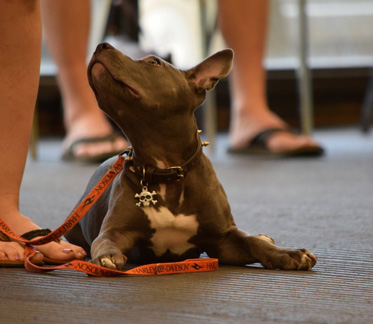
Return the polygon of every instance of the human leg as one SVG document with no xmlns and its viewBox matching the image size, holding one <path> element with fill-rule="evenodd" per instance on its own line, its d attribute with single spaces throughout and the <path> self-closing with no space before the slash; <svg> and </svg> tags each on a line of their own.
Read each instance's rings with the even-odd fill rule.
<svg viewBox="0 0 373 324">
<path fill-rule="evenodd" d="M 73 2 L 64 0 L 41 0 L 42 18 L 49 47 L 58 67 L 58 79 L 63 99 L 64 115 L 64 120 L 67 133 L 64 144 L 64 151 L 75 141 L 85 138 L 95 138 L 104 137 L 114 131 L 103 112 L 99 109 L 93 92 L 88 84 L 86 59 L 90 20 L 90 0 L 81 0 Z M 72 152 L 76 156 L 96 156 L 106 152 L 123 151 L 129 144 L 120 136 L 113 141 L 107 140 L 99 142 L 77 144 Z"/>
<path fill-rule="evenodd" d="M 229 1 L 219 0 L 219 25 L 228 46 L 232 48 L 235 52 L 234 64 L 230 79 L 230 86 L 232 101 L 230 131 L 230 143 L 232 148 L 243 148 L 261 131 L 272 128 L 286 129 L 286 123 L 269 109 L 266 97 L 266 88 L 265 71 L 263 67 L 263 60 L 265 51 L 268 17 L 268 0 L 237 0 Z M 284 132 L 276 132 L 267 139 L 266 143 L 269 150 L 273 152 L 280 152 L 306 146 L 313 146 L 318 144 L 309 137 L 296 135 Z"/>
<path fill-rule="evenodd" d="M 41 49 L 41 30 L 39 0 L 15 0 L 13 1 L 0 1 L 0 31 L 1 35 L 0 50 L 0 145 L 1 158 L 0 163 L 0 216 L 18 235 L 40 228 L 28 218 L 21 214 L 19 210 L 19 194 L 29 143 L 32 121 L 38 86 Z M 45 255 L 54 259 L 67 260 L 76 257 L 81 257 L 82 249 L 67 243 L 58 244 L 54 242 L 37 248 Z M 0 260 L 24 260 L 24 251 L 22 246 L 14 242 L 0 242 Z"/>
</svg>

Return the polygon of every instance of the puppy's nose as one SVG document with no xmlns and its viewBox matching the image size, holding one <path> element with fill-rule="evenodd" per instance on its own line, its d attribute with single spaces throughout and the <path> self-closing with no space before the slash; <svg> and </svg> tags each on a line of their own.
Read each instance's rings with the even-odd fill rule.
<svg viewBox="0 0 373 324">
<path fill-rule="evenodd" d="M 102 43 L 98 45 L 95 52 L 98 53 L 103 51 L 104 50 L 113 49 L 115 48 L 108 43 Z"/>
</svg>

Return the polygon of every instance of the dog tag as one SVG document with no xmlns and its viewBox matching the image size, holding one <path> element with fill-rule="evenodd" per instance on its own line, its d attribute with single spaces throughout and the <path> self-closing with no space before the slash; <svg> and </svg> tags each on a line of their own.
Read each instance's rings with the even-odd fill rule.
<svg viewBox="0 0 373 324">
<path fill-rule="evenodd" d="M 151 202 L 154 206 L 157 202 L 158 201 L 153 199 L 156 194 L 156 192 L 155 191 L 151 192 L 149 192 L 147 186 L 142 186 L 142 192 L 139 194 L 136 193 L 135 198 L 139 199 L 139 202 L 135 204 L 140 207 L 149 207 L 151 204 Z"/>
</svg>

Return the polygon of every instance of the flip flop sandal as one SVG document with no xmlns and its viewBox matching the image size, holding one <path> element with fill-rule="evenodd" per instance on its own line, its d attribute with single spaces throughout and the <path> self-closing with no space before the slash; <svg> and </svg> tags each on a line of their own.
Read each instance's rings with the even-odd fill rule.
<svg viewBox="0 0 373 324">
<path fill-rule="evenodd" d="M 113 143 L 119 138 L 124 137 L 116 131 L 106 136 L 101 137 L 83 138 L 77 140 L 72 143 L 62 155 L 62 159 L 66 161 L 74 161 L 86 163 L 101 163 L 112 156 L 117 155 L 125 150 L 114 150 L 107 152 L 91 156 L 76 156 L 75 151 L 76 147 L 81 144 L 110 142 Z"/>
<path fill-rule="evenodd" d="M 262 156 L 273 157 L 312 157 L 320 156 L 324 153 L 324 149 L 318 145 L 306 146 L 301 147 L 293 150 L 289 150 L 281 152 L 274 152 L 270 151 L 266 143 L 268 138 L 270 138 L 274 133 L 282 132 L 293 133 L 287 130 L 276 128 L 272 128 L 263 131 L 259 133 L 250 141 L 246 147 L 237 149 L 235 148 L 229 148 L 227 153 L 236 154 L 242 154 Z"/>
<path fill-rule="evenodd" d="M 23 268 L 24 266 L 24 261 L 18 260 L 0 260 L 0 267 L 10 267 L 12 268 L 19 267 Z M 0 233 L 0 241 L 6 242 L 10 242 L 14 240 L 11 239 L 5 234 L 1 232 Z M 44 265 L 44 262 L 43 261 L 35 263 L 35 264 L 40 265 Z M 27 233 L 23 234 L 26 235 L 31 232 L 27 232 Z M 24 237 L 22 234 L 22 238 L 23 237 L 28 239 L 28 237 Z"/>
<path fill-rule="evenodd" d="M 37 237 L 44 236 L 52 232 L 51 231 L 50 229 L 36 229 L 38 230 L 33 230 L 25 233 L 20 236 L 28 240 L 31 240 Z M 24 267 L 24 261 L 16 260 L 0 260 L 0 267 Z M 35 262 L 33 263 L 40 266 L 46 264 L 54 265 L 58 265 L 66 263 L 68 261 L 64 261 L 52 259 L 49 258 L 44 256 L 43 261 L 39 262 Z M 12 241 L 7 235 L 1 232 L 0 233 L 0 241 L 3 241 L 8 242 Z M 60 240 L 61 239 L 57 240 L 59 242 Z"/>
</svg>

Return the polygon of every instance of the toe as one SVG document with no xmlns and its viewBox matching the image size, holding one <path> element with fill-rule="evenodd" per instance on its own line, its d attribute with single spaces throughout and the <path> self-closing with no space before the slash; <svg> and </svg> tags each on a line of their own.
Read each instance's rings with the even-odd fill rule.
<svg viewBox="0 0 373 324">
<path fill-rule="evenodd" d="M 102 258 L 100 261 L 101 265 L 104 267 L 112 269 L 116 270 L 116 266 L 114 262 L 109 258 Z"/>
<path fill-rule="evenodd" d="M 61 243 L 53 242 L 43 245 L 38 246 L 37 249 L 46 257 L 52 260 L 61 261 L 69 261 L 75 259 L 81 259 L 85 258 L 86 254 L 84 250 L 79 247 L 63 241 L 59 242 Z"/>
<path fill-rule="evenodd" d="M 8 260 L 8 256 L 7 255 L 4 251 L 0 251 L 0 260 Z"/>
<path fill-rule="evenodd" d="M 298 269 L 301 270 L 310 270 L 316 263 L 316 258 L 311 252 L 306 249 L 301 249 L 295 252 L 294 257 L 298 262 L 299 264 Z"/>
<path fill-rule="evenodd" d="M 61 241 L 60 243 L 64 248 L 64 250 L 68 250 L 70 249 L 74 255 L 75 258 L 78 259 L 84 259 L 87 255 L 87 254 L 84 249 L 78 246 L 72 244 L 65 241 Z"/>
<path fill-rule="evenodd" d="M 24 256 L 24 251 L 18 251 L 18 250 L 14 248 L 10 248 L 10 250 L 9 248 L 5 254 L 4 252 L 5 258 L 2 258 L 6 260 L 17 261 L 21 261 L 21 259 L 24 259 L 23 254 Z"/>
<path fill-rule="evenodd" d="M 267 145 L 269 149 L 273 152 L 281 152 L 299 149 L 299 148 L 308 147 L 318 146 L 319 144 L 311 138 L 307 136 L 299 135 L 294 134 L 286 132 L 279 132 L 272 135 L 267 141 Z"/>
<path fill-rule="evenodd" d="M 0 242 L 0 260 L 19 261 L 23 261 L 24 259 L 24 249 L 22 245 L 16 242 Z"/>
<path fill-rule="evenodd" d="M 8 261 L 23 262 L 25 259 L 25 252 L 24 247 L 22 244 L 15 242 L 0 242 L 0 260 Z M 36 263 L 42 263 L 43 259 L 43 255 L 41 253 L 37 253 L 31 258 L 31 262 Z"/>
</svg>

